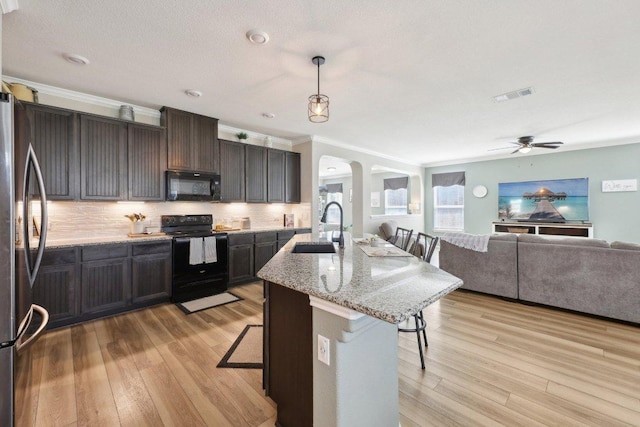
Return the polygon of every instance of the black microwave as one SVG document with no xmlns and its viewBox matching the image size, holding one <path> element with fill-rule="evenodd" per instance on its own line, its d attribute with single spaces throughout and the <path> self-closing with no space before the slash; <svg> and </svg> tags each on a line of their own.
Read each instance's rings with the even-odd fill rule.
<svg viewBox="0 0 640 427">
<path fill-rule="evenodd" d="M 166 200 L 171 201 L 209 201 L 220 202 L 221 183 L 220 175 L 216 174 L 184 171 L 166 171 Z"/>
</svg>

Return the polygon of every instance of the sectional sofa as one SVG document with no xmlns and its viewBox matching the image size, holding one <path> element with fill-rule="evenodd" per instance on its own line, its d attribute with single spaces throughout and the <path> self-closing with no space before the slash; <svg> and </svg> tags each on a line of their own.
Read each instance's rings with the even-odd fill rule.
<svg viewBox="0 0 640 427">
<path fill-rule="evenodd" d="M 620 242 L 609 243 L 603 240 L 579 238 L 549 238 L 531 235 L 504 234 L 490 236 L 487 252 L 477 252 L 442 241 L 439 256 L 440 268 L 463 279 L 464 283 L 462 288 L 494 295 L 576 311 L 640 324 L 640 245 Z"/>
</svg>

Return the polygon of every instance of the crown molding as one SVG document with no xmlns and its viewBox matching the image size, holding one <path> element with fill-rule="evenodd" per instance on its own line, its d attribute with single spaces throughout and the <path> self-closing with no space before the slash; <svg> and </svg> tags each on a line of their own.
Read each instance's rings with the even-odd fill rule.
<svg viewBox="0 0 640 427">
<path fill-rule="evenodd" d="M 291 140 L 286 139 L 277 137 L 270 135 L 246 130 L 223 124 L 219 123 L 218 126 L 218 131 L 223 132 L 230 133 L 234 135 L 239 132 L 243 132 L 247 134 L 248 138 L 262 140 L 268 136 L 271 138 L 272 143 L 283 145 L 291 147 L 293 145 Z"/>
<path fill-rule="evenodd" d="M 58 97 L 97 106 L 111 108 L 117 110 L 124 104 L 132 106 L 136 115 L 141 115 L 150 117 L 156 119 L 160 119 L 160 112 L 150 108 L 134 105 L 127 102 L 119 101 L 87 94 L 30 81 L 10 76 L 3 75 L 2 80 L 13 83 L 19 83 L 34 88 L 40 93 Z"/>
<path fill-rule="evenodd" d="M 18 1 L 19 0 L 0 0 L 0 8 L 2 9 L 2 13 L 4 14 L 9 13 L 19 8 Z"/>
<path fill-rule="evenodd" d="M 391 156 L 371 150 L 345 143 L 314 135 L 310 137 L 304 137 L 294 140 L 293 145 L 309 142 L 313 142 L 320 143 L 354 151 L 380 158 L 397 162 L 402 164 L 422 167 L 423 166 L 419 163 L 407 161 L 406 159 Z"/>
</svg>

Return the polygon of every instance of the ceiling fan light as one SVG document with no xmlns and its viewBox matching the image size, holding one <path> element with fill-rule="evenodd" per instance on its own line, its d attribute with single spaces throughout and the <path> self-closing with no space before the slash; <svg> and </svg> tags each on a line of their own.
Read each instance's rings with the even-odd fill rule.
<svg viewBox="0 0 640 427">
<path fill-rule="evenodd" d="M 525 154 L 529 153 L 530 152 L 532 148 L 527 146 L 523 147 L 519 150 L 520 153 Z"/>
</svg>

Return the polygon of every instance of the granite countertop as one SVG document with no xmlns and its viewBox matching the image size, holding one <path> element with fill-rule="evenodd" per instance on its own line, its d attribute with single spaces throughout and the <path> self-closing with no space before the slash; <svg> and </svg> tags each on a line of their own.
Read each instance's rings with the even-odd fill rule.
<svg viewBox="0 0 640 427">
<path fill-rule="evenodd" d="M 336 249 L 336 254 L 316 254 L 290 253 L 296 242 L 318 242 L 323 234 L 296 234 L 256 275 L 261 278 L 280 285 L 336 304 L 394 324 L 400 323 L 463 284 L 462 280 L 427 263 L 413 256 L 367 256 L 362 249 L 351 241 L 349 234 L 345 232 L 345 249 Z"/>
<path fill-rule="evenodd" d="M 151 234 L 133 237 L 126 235 L 101 236 L 83 237 L 55 238 L 48 237 L 46 244 L 46 248 L 61 248 L 73 246 L 108 244 L 125 243 L 134 243 L 161 240 L 171 240 L 172 236 L 160 232 Z M 307 227 L 285 228 L 281 226 L 276 228 L 261 227 L 248 229 L 232 230 L 219 230 L 231 234 L 256 233 L 270 231 L 274 231 L 297 230 L 306 228 Z M 37 247 L 37 240 L 30 245 L 33 248 Z"/>
</svg>

